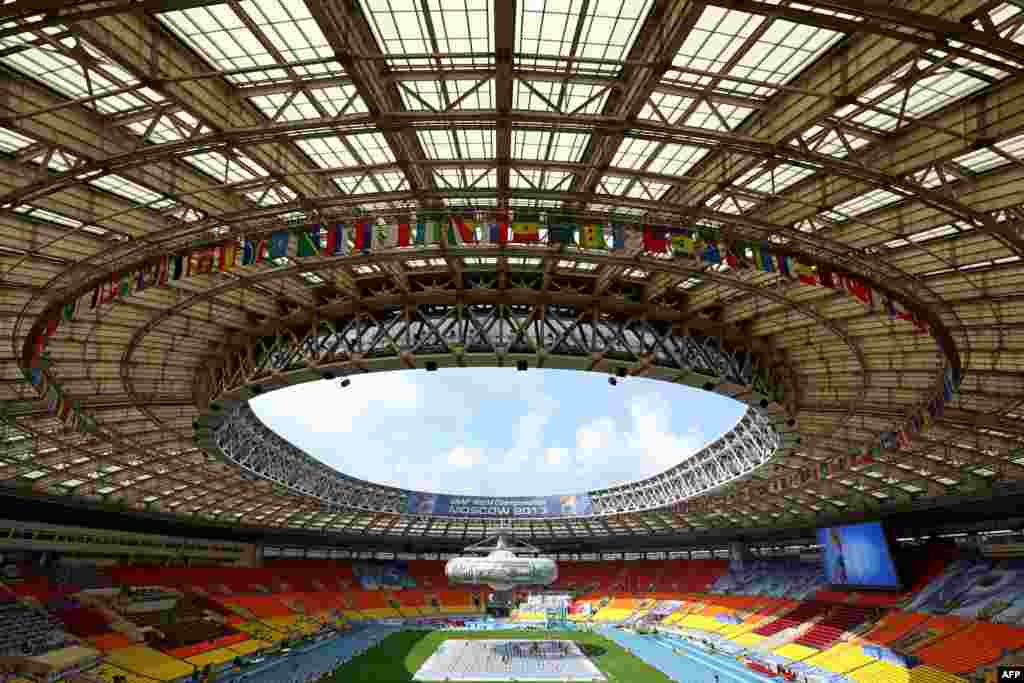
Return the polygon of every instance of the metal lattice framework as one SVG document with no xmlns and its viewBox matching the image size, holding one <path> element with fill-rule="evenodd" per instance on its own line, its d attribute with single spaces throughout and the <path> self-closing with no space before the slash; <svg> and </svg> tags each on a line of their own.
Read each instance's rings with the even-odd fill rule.
<svg viewBox="0 0 1024 683">
<path fill-rule="evenodd" d="M 14 0 L 0 7 L 0 322 L 10 344 L 3 365 L 0 483 L 23 490 L 252 526 L 385 536 L 484 537 L 487 523 L 334 507 L 204 452 L 193 433 L 211 398 L 268 381 L 255 357 L 259 344 L 280 339 L 274 376 L 314 378 L 326 369 L 364 371 L 378 363 L 458 365 L 477 352 L 500 365 L 522 352 L 539 366 L 538 350 L 588 371 L 624 367 L 641 376 L 689 366 L 708 347 L 679 340 L 710 339 L 761 367 L 783 381 L 785 412 L 797 420 L 802 442 L 751 474 L 747 496 L 731 484 L 704 496 L 707 506 L 609 514 L 587 520 L 517 520 L 515 533 L 536 539 L 688 532 L 797 523 L 850 513 L 879 514 L 919 498 L 983 491 L 1024 473 L 1024 43 L 1024 10 L 1018 0 L 917 1 L 815 0 L 800 3 L 724 0 L 414 3 L 320 0 L 153 3 L 142 0 Z M 70 431 L 26 378 L 36 339 L 65 304 L 120 273 L 186 247 L 367 214 L 386 216 L 464 209 L 571 214 L 577 217 L 712 226 L 723 237 L 763 241 L 866 281 L 929 323 L 926 335 L 833 289 L 804 286 L 771 273 L 649 257 L 634 236 L 626 251 L 611 253 L 544 245 L 417 248 L 334 258 L 286 259 L 229 272 L 207 273 L 121 296 L 114 304 L 76 310 L 48 340 L 46 378 L 97 422 L 93 432 Z M 957 397 L 915 438 L 839 475 L 792 484 L 794 474 L 834 460 L 891 430 L 941 387 L 945 367 L 962 377 Z M 515 321 L 508 349 L 471 350 L 479 319 L 487 332 Z M 376 331 L 402 328 L 401 353 L 381 360 L 368 353 Z M 599 330 L 569 350 L 573 326 Z M 446 338 L 453 324 L 467 331 L 457 351 Z M 441 320 L 453 308 L 482 312 Z M 571 324 L 558 312 L 586 313 Z M 361 348 L 346 334 L 363 329 Z"/>
</svg>

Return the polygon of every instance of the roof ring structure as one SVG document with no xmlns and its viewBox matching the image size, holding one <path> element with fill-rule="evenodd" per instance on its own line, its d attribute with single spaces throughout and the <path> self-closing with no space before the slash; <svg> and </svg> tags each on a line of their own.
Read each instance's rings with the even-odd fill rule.
<svg viewBox="0 0 1024 683">
<path fill-rule="evenodd" d="M 455 306 L 434 306 L 409 321 L 398 315 L 378 316 L 378 320 L 340 319 L 304 337 L 288 335 L 253 340 L 254 348 L 237 350 L 238 355 L 256 359 L 248 374 L 221 368 L 211 409 L 196 425 L 198 444 L 236 466 L 332 508 L 404 514 L 513 519 L 536 517 L 580 517 L 666 509 L 746 478 L 771 461 L 784 447 L 794 447 L 800 440 L 778 399 L 785 392 L 756 364 L 755 355 L 744 348 L 730 348 L 714 336 L 673 334 L 671 325 L 654 321 L 581 320 L 577 309 L 565 306 L 544 310 L 545 325 L 531 325 L 523 310 L 504 317 L 501 306 L 476 305 L 462 317 Z M 245 400 L 294 383 L 410 367 L 507 366 L 522 369 L 540 364 L 548 368 L 604 371 L 613 376 L 641 375 L 726 393 L 749 404 L 747 412 L 731 430 L 674 467 L 647 479 L 603 489 L 541 499 L 448 496 L 437 492 L 410 491 L 378 485 L 339 473 L 297 448 L 262 423 Z M 597 362 L 578 339 L 609 339 L 604 360 Z M 331 356 L 312 362 L 302 349 L 332 349 Z M 355 352 L 361 338 L 374 340 Z"/>
<path fill-rule="evenodd" d="M 319 0 L 184 3 L 166 12 L 150 3 L 119 0 L 14 0 L 0 8 L 0 238 L 0 289 L 10 356 L 21 373 L 3 384 L 0 485 L 52 496 L 254 527 L 394 538 L 409 534 L 485 538 L 487 522 L 394 512 L 325 500 L 216 456 L 211 405 L 233 413 L 255 389 L 396 365 L 547 364 L 684 380 L 696 371 L 715 391 L 764 396 L 777 429 L 801 437 L 743 480 L 660 508 L 633 502 L 594 516 L 514 520 L 514 534 L 533 541 L 628 535 L 682 538 L 724 529 L 820 524 L 963 496 L 1000 495 L 1007 481 L 1024 478 L 1024 335 L 1024 236 L 1024 12 L 1014 0 L 916 5 L 831 0 L 767 3 L 758 0 L 414 3 Z"/>
</svg>

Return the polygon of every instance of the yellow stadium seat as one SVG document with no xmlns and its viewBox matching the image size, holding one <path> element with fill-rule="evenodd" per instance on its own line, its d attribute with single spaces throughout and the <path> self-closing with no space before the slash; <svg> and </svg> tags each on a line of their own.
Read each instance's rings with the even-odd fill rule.
<svg viewBox="0 0 1024 683">
<path fill-rule="evenodd" d="M 732 640 L 738 644 L 744 646 L 755 646 L 765 639 L 766 637 L 751 633 L 745 633 Z"/>
<path fill-rule="evenodd" d="M 156 679 L 143 676 L 112 665 L 108 663 L 103 663 L 97 668 L 89 672 L 98 676 L 109 683 L 113 682 L 117 676 L 123 676 L 128 683 L 155 683 Z M 25 679 L 15 679 L 10 683 L 15 683 L 20 680 Z"/>
<path fill-rule="evenodd" d="M 834 673 L 843 674 L 876 661 L 874 658 L 864 654 L 862 646 L 858 644 L 848 643 L 839 643 L 818 655 L 805 660 L 806 663 Z"/>
<path fill-rule="evenodd" d="M 149 677 L 162 681 L 174 680 L 190 674 L 194 671 L 194 667 L 180 660 L 143 645 L 138 645 L 120 649 L 107 653 L 108 661 L 115 666 Z"/>
<path fill-rule="evenodd" d="M 773 651 L 777 655 L 788 659 L 792 661 L 800 661 L 821 653 L 817 649 L 793 643 L 785 645 Z"/>
<path fill-rule="evenodd" d="M 250 639 L 231 646 L 228 649 L 232 651 L 237 656 L 247 655 L 258 651 L 271 645 L 271 643 L 255 639 Z"/>
<path fill-rule="evenodd" d="M 893 663 L 882 661 L 875 662 L 845 675 L 858 683 L 910 683 L 910 671 Z"/>
<path fill-rule="evenodd" d="M 235 651 L 225 648 L 214 650 L 192 657 L 186 658 L 185 661 L 197 667 L 201 668 L 208 665 L 217 665 L 234 660 L 239 656 Z"/>
</svg>

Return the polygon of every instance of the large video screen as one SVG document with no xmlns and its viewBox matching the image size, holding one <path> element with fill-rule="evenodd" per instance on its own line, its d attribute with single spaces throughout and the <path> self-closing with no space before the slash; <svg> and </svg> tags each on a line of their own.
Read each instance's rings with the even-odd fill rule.
<svg viewBox="0 0 1024 683">
<path fill-rule="evenodd" d="M 818 542 L 823 546 L 826 578 L 831 584 L 894 590 L 900 588 L 900 582 L 884 531 L 880 523 L 874 522 L 854 525 L 818 529 Z"/>
</svg>

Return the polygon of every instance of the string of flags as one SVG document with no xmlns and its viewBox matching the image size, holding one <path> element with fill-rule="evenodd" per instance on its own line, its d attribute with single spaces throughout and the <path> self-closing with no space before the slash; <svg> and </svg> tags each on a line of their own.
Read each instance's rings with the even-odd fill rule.
<svg viewBox="0 0 1024 683">
<path fill-rule="evenodd" d="M 918 333 L 928 333 L 928 325 L 905 305 L 880 292 L 859 277 L 835 272 L 828 266 L 783 252 L 777 244 L 724 239 L 704 228 L 696 229 L 604 223 L 547 222 L 542 220 L 506 220 L 499 216 L 487 222 L 476 217 L 451 216 L 438 220 L 410 220 L 390 223 L 368 217 L 360 220 L 283 229 L 251 238 L 246 237 L 171 254 L 129 271 L 117 273 L 80 298 L 64 304 L 35 336 L 32 369 L 36 369 L 49 340 L 54 337 L 61 321 L 73 321 L 81 308 L 93 310 L 128 296 L 191 277 L 265 264 L 280 265 L 283 259 L 346 256 L 407 247 L 524 244 L 555 244 L 590 250 L 637 253 L 676 260 L 690 260 L 697 266 L 725 264 L 733 270 L 755 269 L 810 286 L 826 287 L 849 295 L 873 310 L 882 310 L 892 319 L 910 322 Z M 59 397 L 53 401 L 54 409 L 66 413 L 68 409 Z M 906 429 L 896 433 L 916 434 Z M 917 424 L 924 422 L 919 414 Z"/>
<path fill-rule="evenodd" d="M 45 401 L 48 412 L 62 422 L 65 429 L 69 431 L 78 431 L 86 433 L 93 433 L 98 429 L 94 419 L 83 411 L 78 401 L 68 398 L 61 387 L 50 379 L 48 374 L 44 370 L 45 360 L 30 368 L 24 370 L 25 377 Z"/>
<path fill-rule="evenodd" d="M 281 259 L 343 256 L 399 248 L 433 245 L 556 244 L 601 251 L 627 251 L 680 260 L 691 259 L 696 266 L 725 264 L 733 270 L 755 269 L 809 285 L 827 287 L 847 294 L 873 309 L 883 310 L 891 319 L 911 322 L 919 332 L 927 332 L 927 323 L 916 316 L 910 308 L 874 288 L 860 277 L 834 272 L 830 267 L 784 253 L 776 245 L 724 239 L 683 229 L 644 227 L 641 232 L 620 224 L 584 224 L 566 223 L 545 225 L 540 222 L 485 222 L 469 218 L 450 218 L 444 221 L 425 221 L 390 224 L 372 220 L 281 230 L 256 238 L 244 238 L 164 256 L 157 261 L 111 277 L 80 300 L 66 304 L 54 322 L 73 319 L 85 298 L 90 310 L 147 289 L 191 277 L 276 262 Z"/>
</svg>

